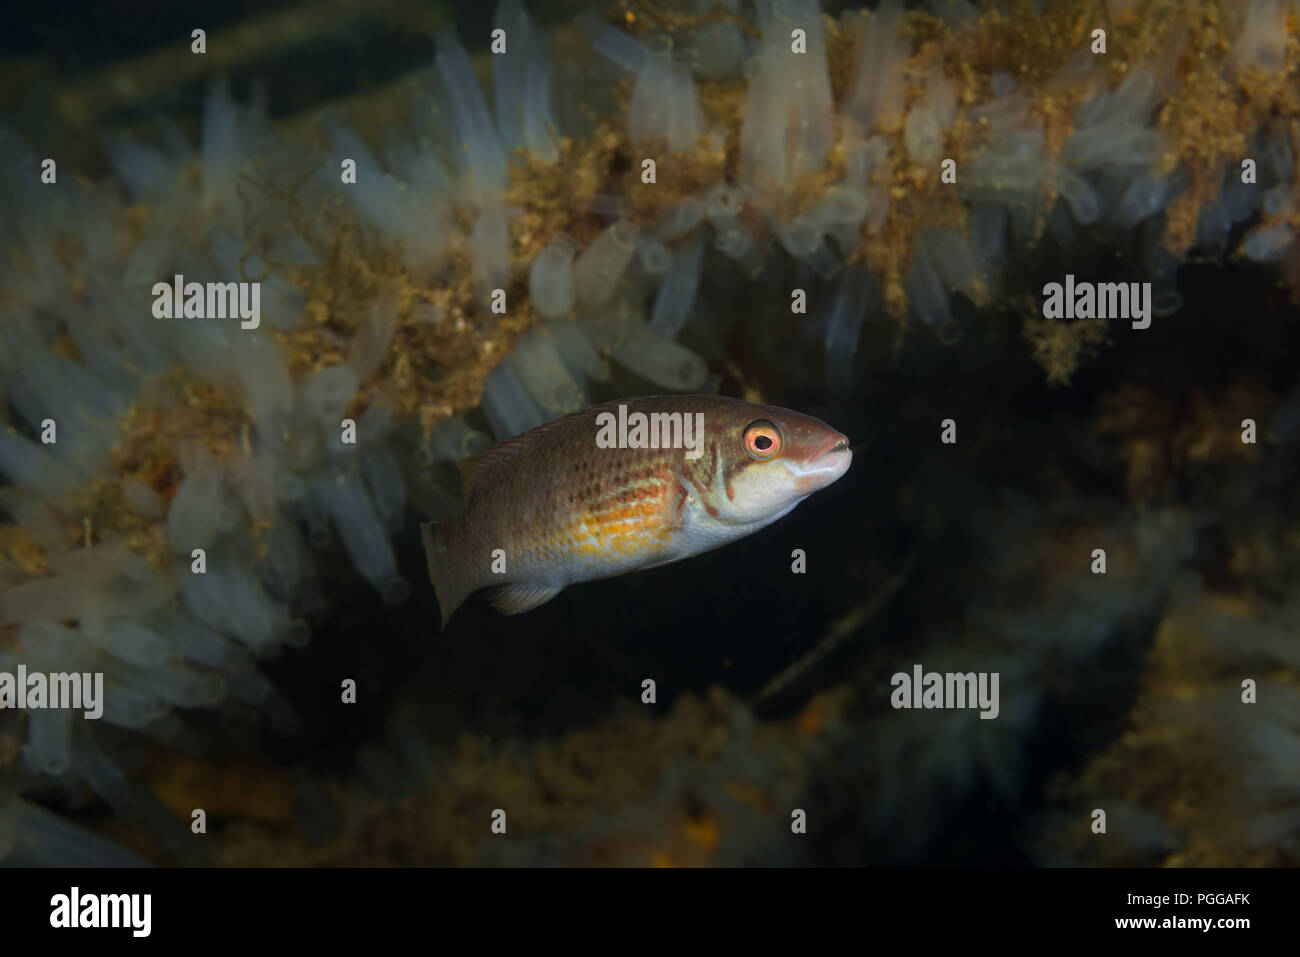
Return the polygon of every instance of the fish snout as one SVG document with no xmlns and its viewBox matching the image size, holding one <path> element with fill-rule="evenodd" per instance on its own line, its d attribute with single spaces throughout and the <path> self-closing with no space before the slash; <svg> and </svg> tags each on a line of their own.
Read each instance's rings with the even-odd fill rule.
<svg viewBox="0 0 1300 957">
<path fill-rule="evenodd" d="M 852 460 L 852 453 L 848 437 L 837 431 L 815 447 L 813 452 L 800 464 L 800 474 L 796 480 L 796 489 L 805 494 L 823 488 L 839 479 L 848 469 Z"/>
<path fill-rule="evenodd" d="M 814 451 L 808 458 L 807 463 L 810 467 L 816 468 L 829 466 L 835 462 L 839 457 L 843 456 L 845 469 L 851 460 L 852 454 L 847 436 L 838 432 L 833 434 Z"/>
</svg>

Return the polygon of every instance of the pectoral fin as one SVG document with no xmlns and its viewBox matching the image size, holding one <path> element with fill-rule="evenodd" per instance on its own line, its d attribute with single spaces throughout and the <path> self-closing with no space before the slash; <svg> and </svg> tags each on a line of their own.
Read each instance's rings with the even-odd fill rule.
<svg viewBox="0 0 1300 957">
<path fill-rule="evenodd" d="M 512 615 L 529 611 L 551 600 L 562 590 L 563 586 L 532 583 L 518 583 L 502 586 L 489 594 L 489 601 L 501 614 Z"/>
</svg>

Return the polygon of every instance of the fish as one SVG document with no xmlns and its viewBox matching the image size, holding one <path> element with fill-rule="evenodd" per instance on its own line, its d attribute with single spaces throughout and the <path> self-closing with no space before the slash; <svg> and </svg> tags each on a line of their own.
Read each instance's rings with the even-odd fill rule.
<svg viewBox="0 0 1300 957">
<path fill-rule="evenodd" d="M 686 559 L 745 537 L 781 519 L 811 494 L 832 484 L 847 472 L 853 456 L 847 437 L 818 419 L 789 409 L 712 395 L 673 395 L 614 400 L 573 413 L 510 439 L 461 464 L 464 507 L 456 518 L 439 524 L 422 523 L 421 533 L 429 574 L 440 606 L 443 628 L 469 595 L 494 585 L 488 600 L 503 614 L 519 614 L 543 605 L 570 585 L 653 568 Z"/>
</svg>

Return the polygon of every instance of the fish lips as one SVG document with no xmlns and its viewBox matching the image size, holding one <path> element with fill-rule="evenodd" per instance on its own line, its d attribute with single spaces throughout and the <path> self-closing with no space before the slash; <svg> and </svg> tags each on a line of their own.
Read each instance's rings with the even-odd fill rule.
<svg viewBox="0 0 1300 957">
<path fill-rule="evenodd" d="M 800 494 L 808 494 L 830 485 L 846 473 L 852 463 L 852 454 L 847 436 L 836 432 L 831 436 L 809 456 L 796 464 L 795 488 Z"/>
</svg>

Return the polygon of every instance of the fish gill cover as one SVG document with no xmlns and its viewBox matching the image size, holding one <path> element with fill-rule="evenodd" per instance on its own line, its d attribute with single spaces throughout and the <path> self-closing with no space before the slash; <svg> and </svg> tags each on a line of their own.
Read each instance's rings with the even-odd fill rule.
<svg viewBox="0 0 1300 957">
<path fill-rule="evenodd" d="M 76 22 L 36 8 L 17 18 L 0 72 L 0 858 L 6 864 L 701 864 L 898 863 L 1279 864 L 1300 856 L 1297 456 L 1300 265 L 1300 4 L 1278 0 L 834 4 L 795 0 L 461 7 L 333 1 L 160 13 L 128 37 L 88 6 Z M 792 425 L 816 419 L 851 445 L 853 468 L 790 516 L 686 561 L 588 584 L 565 563 L 586 549 L 601 559 L 760 493 Z M 489 447 L 598 403 L 673 394 L 709 437 L 698 466 L 683 445 L 611 480 L 629 449 L 583 441 L 529 456 Z M 459 527 L 462 496 L 482 517 L 470 549 L 428 543 L 429 565 L 457 599 L 438 607 L 419 526 Z M 438 633 L 462 595 L 499 579 L 505 618 L 474 598 Z M 535 521 L 557 503 L 567 511 L 539 539 Z"/>
</svg>

